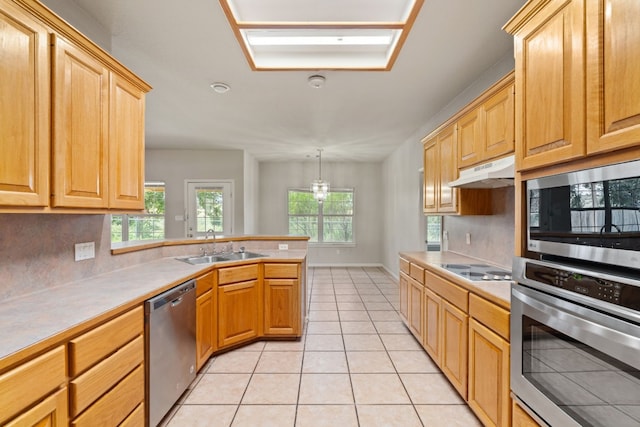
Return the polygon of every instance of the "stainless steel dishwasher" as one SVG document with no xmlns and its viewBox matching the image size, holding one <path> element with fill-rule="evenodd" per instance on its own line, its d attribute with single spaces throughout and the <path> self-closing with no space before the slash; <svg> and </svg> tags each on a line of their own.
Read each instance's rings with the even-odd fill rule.
<svg viewBox="0 0 640 427">
<path fill-rule="evenodd" d="M 147 371 L 146 381 L 148 414 L 149 426 L 155 427 L 172 407 L 196 376 L 196 365 L 195 280 L 190 280 L 159 295 L 145 302 L 145 351 Z"/>
</svg>

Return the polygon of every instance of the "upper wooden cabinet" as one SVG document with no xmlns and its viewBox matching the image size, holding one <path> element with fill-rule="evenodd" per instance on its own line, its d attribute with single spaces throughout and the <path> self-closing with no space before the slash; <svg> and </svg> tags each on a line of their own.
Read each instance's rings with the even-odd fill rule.
<svg viewBox="0 0 640 427">
<path fill-rule="evenodd" d="M 456 213 L 457 207 L 457 198 L 458 194 L 457 190 L 448 186 L 448 183 L 456 179 L 458 174 L 456 163 L 456 130 L 455 126 L 449 126 L 430 139 L 424 141 L 424 213 Z"/>
<path fill-rule="evenodd" d="M 144 98 L 150 87 L 110 56 L 36 1 L 0 0 L 0 56 L 3 66 L 0 70 L 0 91 L 9 102 L 0 104 L 0 210 L 12 211 L 45 212 L 65 208 L 136 210 L 144 209 Z"/>
<path fill-rule="evenodd" d="M 49 198 L 49 112 L 50 97 L 48 35 L 47 27 L 8 0 L 0 0 L 0 63 L 0 91 L 3 99 L 0 103 L 0 206 L 47 206 Z"/>
<path fill-rule="evenodd" d="M 514 74 L 510 73 L 489 89 L 470 106 L 464 110 L 463 114 L 457 121 L 458 155 L 458 168 L 463 169 L 496 158 L 504 156 L 514 151 Z"/>
<path fill-rule="evenodd" d="M 640 28 L 636 23 L 640 8 L 640 3 L 632 0 L 606 0 L 596 1 L 574 0 L 530 0 L 505 26 L 505 30 L 514 35 L 516 68 L 516 116 L 517 170 L 532 169 L 640 144 L 640 61 Z"/>
<path fill-rule="evenodd" d="M 640 26 L 637 21 L 640 14 L 640 2 L 633 0 L 603 0 L 586 2 L 586 63 L 587 152 L 592 154 L 640 144 Z"/>
</svg>

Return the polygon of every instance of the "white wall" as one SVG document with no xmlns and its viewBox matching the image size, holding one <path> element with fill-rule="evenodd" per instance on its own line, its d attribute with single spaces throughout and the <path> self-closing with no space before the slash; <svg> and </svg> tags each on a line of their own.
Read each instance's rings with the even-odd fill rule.
<svg viewBox="0 0 640 427">
<path fill-rule="evenodd" d="M 91 40 L 103 49 L 110 53 L 112 46 L 111 34 L 102 24 L 81 8 L 73 1 L 67 0 L 41 0 L 42 3 Z"/>
<path fill-rule="evenodd" d="M 229 179 L 234 181 L 234 226 L 233 235 L 244 234 L 244 155 L 242 150 L 164 150 L 148 149 L 144 152 L 146 156 L 145 177 L 146 181 L 162 181 L 166 183 L 166 215 L 165 231 L 167 238 L 175 238 L 184 237 L 184 222 L 175 220 L 175 215 L 184 215 L 185 200 L 184 195 L 185 179 Z"/>
<path fill-rule="evenodd" d="M 372 163 L 356 162 L 352 163 L 340 162 L 333 163 L 323 162 L 323 179 L 329 181 L 332 188 L 354 188 L 355 201 L 354 236 L 357 244 L 352 247 L 326 247 L 309 245 L 309 264 L 313 266 L 322 265 L 380 265 L 382 261 L 382 249 L 384 245 L 383 220 L 385 202 L 381 191 L 382 185 L 381 163 Z M 259 192 L 260 190 L 259 234 L 288 234 L 287 200 L 287 189 L 292 188 L 308 188 L 312 180 L 317 178 L 317 162 L 260 162 Z"/>
<path fill-rule="evenodd" d="M 244 234 L 257 234 L 258 222 L 258 205 L 259 201 L 258 197 L 259 193 L 258 189 L 259 183 L 259 163 L 252 155 L 245 151 L 244 156 Z"/>
<path fill-rule="evenodd" d="M 383 255 L 383 265 L 388 271 L 397 276 L 398 272 L 398 251 L 415 251 L 424 250 L 424 230 L 421 229 L 419 216 L 422 215 L 420 206 L 420 194 L 422 189 L 418 180 L 418 169 L 423 166 L 421 139 L 432 131 L 491 86 L 514 68 L 514 59 L 511 52 L 487 70 L 474 82 L 458 95 L 434 116 L 425 121 L 425 124 L 408 139 L 383 162 L 383 189 L 385 197 L 385 213 L 384 217 L 385 243 Z"/>
</svg>

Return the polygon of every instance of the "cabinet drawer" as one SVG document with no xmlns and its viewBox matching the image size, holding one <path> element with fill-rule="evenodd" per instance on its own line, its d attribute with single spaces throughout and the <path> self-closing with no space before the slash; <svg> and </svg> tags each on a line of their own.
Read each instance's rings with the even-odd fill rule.
<svg viewBox="0 0 640 427">
<path fill-rule="evenodd" d="M 488 301 L 473 294 L 469 296 L 469 315 L 474 318 L 504 338 L 509 341 L 510 337 L 509 333 L 510 319 L 510 312 Z"/>
<path fill-rule="evenodd" d="M 232 283 L 257 279 L 258 275 L 258 265 L 256 264 L 242 266 L 222 268 L 218 272 L 218 281 L 219 285 L 222 285 Z"/>
<path fill-rule="evenodd" d="M 298 278 L 298 264 L 293 263 L 289 264 L 264 264 L 264 278 Z"/>
<path fill-rule="evenodd" d="M 0 376 L 0 396 L 9 397 L 0 399 L 0 424 L 15 415 L 59 387 L 66 381 L 66 364 L 64 347 L 60 346 L 53 350 L 13 369 Z"/>
<path fill-rule="evenodd" d="M 437 294 L 451 303 L 466 313 L 468 312 L 468 298 L 469 292 L 466 290 L 432 273 L 428 271 L 425 271 L 425 285 Z"/>
<path fill-rule="evenodd" d="M 424 268 L 421 267 L 415 264 L 411 263 L 410 266 L 409 275 L 420 283 L 423 284 L 425 283 L 425 278 L 424 276 L 425 272 Z"/>
<path fill-rule="evenodd" d="M 400 271 L 405 273 L 405 274 L 409 275 L 410 271 L 410 262 L 402 258 L 399 259 Z"/>
<path fill-rule="evenodd" d="M 196 297 L 201 295 L 212 289 L 214 284 L 215 276 L 215 271 L 210 272 L 197 278 L 196 281 Z"/>
<path fill-rule="evenodd" d="M 80 413 L 114 385 L 116 384 L 144 360 L 144 337 L 140 336 L 126 345 L 111 356 L 101 362 L 79 377 L 71 381 L 70 386 L 70 416 L 73 417 Z"/>
<path fill-rule="evenodd" d="M 139 404 L 137 408 L 118 426 L 120 427 L 137 427 L 145 425 L 145 407 L 144 402 Z"/>
<path fill-rule="evenodd" d="M 71 423 L 72 427 L 91 427 L 101 425 L 117 425 L 126 419 L 131 412 L 144 400 L 145 387 L 144 376 L 144 366 L 140 365 L 117 385 Z"/>
<path fill-rule="evenodd" d="M 142 333 L 144 329 L 143 308 L 140 306 L 120 316 L 93 330 L 70 341 L 69 346 L 70 372 L 70 376 L 75 376 L 81 373 Z"/>
</svg>

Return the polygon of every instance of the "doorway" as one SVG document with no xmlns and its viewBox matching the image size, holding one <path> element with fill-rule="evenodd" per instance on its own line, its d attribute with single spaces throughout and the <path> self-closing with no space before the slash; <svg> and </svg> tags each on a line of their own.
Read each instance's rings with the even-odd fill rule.
<svg viewBox="0 0 640 427">
<path fill-rule="evenodd" d="M 204 237 L 209 230 L 213 230 L 218 235 L 231 235 L 233 231 L 233 180 L 185 180 L 186 205 L 185 209 L 186 215 L 185 228 L 185 235 L 189 238 Z"/>
</svg>

